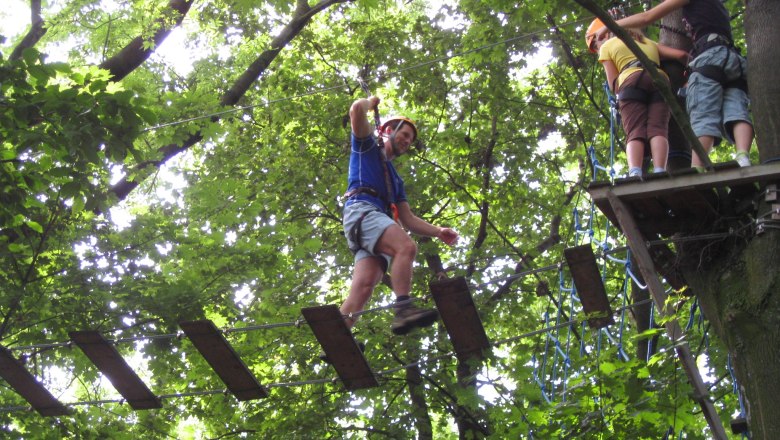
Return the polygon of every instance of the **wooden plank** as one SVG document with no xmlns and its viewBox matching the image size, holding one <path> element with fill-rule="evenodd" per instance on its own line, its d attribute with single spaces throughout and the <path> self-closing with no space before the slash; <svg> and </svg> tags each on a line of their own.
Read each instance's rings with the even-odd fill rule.
<svg viewBox="0 0 780 440">
<path fill-rule="evenodd" d="M 378 383 L 366 360 L 357 344 L 338 307 L 334 305 L 327 305 L 314 307 L 303 308 L 302 313 L 314 334 L 347 390 L 353 390 L 378 386 Z"/>
<path fill-rule="evenodd" d="M 205 359 L 235 397 L 241 401 L 251 400 L 268 397 L 268 392 L 257 380 L 212 321 L 207 320 L 179 322 L 179 325 L 196 348 Z"/>
<path fill-rule="evenodd" d="M 0 376 L 42 416 L 58 416 L 70 414 L 72 411 L 56 399 L 24 366 L 20 361 L 15 358 L 7 348 L 0 346 Z"/>
<path fill-rule="evenodd" d="M 95 365 L 109 380 L 118 392 L 122 395 L 132 408 L 136 410 L 162 408 L 161 400 L 152 393 L 144 383 L 125 361 L 114 346 L 97 331 L 70 331 L 69 336 Z"/>
<path fill-rule="evenodd" d="M 662 179 L 644 182 L 630 183 L 618 186 L 597 186 L 589 187 L 588 191 L 595 202 L 606 200 L 608 191 L 612 193 L 624 202 L 636 198 L 645 198 L 674 190 L 689 189 L 707 190 L 716 187 L 723 187 L 749 183 L 754 181 L 767 182 L 780 180 L 780 162 L 722 170 L 715 172 L 675 175 L 670 179 Z"/>
<path fill-rule="evenodd" d="M 644 238 L 630 212 L 624 202 L 611 192 L 607 192 L 606 196 L 619 220 L 626 238 L 659 313 L 663 316 L 670 316 L 674 314 L 674 307 L 670 304 L 666 304 L 666 293 L 658 277 Z M 673 343 L 676 352 L 694 390 L 693 398 L 700 406 L 715 439 L 720 440 L 727 440 L 725 429 L 713 404 L 709 397 L 709 391 L 704 383 L 688 344 L 683 338 L 683 332 L 677 320 L 667 320 L 665 325 L 667 333 Z"/>
<path fill-rule="evenodd" d="M 429 287 L 459 360 L 464 361 L 472 358 L 483 359 L 486 352 L 490 347 L 490 343 L 488 339 L 467 284 L 463 276 L 431 281 Z"/>
<path fill-rule="evenodd" d="M 597 329 L 605 327 L 615 322 L 613 314 L 596 260 L 590 244 L 565 249 L 564 253 L 581 303 L 586 314 L 597 314 L 601 316 L 588 318 L 589 327 Z"/>
</svg>

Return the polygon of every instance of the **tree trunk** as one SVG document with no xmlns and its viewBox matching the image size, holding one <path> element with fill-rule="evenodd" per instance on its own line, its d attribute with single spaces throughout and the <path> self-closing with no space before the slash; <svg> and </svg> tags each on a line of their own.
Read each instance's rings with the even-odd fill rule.
<svg viewBox="0 0 780 440">
<path fill-rule="evenodd" d="M 305 27 L 315 14 L 324 10 L 331 6 L 342 3 L 349 0 L 322 0 L 312 7 L 308 7 L 305 2 L 299 0 L 295 15 L 271 42 L 271 48 L 264 51 L 258 57 L 220 99 L 220 104 L 224 106 L 235 105 L 239 100 L 277 57 L 281 50 L 295 38 Z M 134 178 L 127 176 L 122 178 L 107 191 L 119 200 L 124 200 L 151 172 L 145 169 L 152 167 L 158 168 L 168 160 L 198 143 L 202 140 L 202 135 L 200 131 L 192 135 L 180 145 L 171 144 L 160 147 L 158 151 L 160 157 L 140 164 L 133 171 Z M 215 122 L 220 119 L 216 116 L 212 116 L 211 121 Z M 139 171 L 145 171 L 145 173 L 134 175 Z M 173 0 L 170 4 L 176 4 Z"/>
<path fill-rule="evenodd" d="M 770 230 L 746 240 L 742 238 L 713 243 L 683 246 L 680 253 L 683 258 L 685 278 L 697 293 L 701 307 L 712 328 L 726 346 L 731 356 L 734 373 L 744 400 L 747 419 L 753 439 L 780 439 L 780 407 L 776 403 L 780 390 L 780 318 L 780 278 L 777 274 L 780 266 L 780 230 Z"/>
<path fill-rule="evenodd" d="M 722 243 L 717 248 L 687 250 L 685 276 L 699 296 L 701 306 L 716 333 L 726 345 L 732 358 L 734 373 L 743 397 L 748 425 L 753 439 L 780 439 L 780 407 L 776 404 L 780 389 L 780 280 L 778 273 L 780 264 L 780 224 L 761 215 L 772 210 L 771 202 L 761 200 L 757 210 L 757 220 L 765 224 L 764 230 L 751 238 Z M 760 159 L 764 163 L 780 156 L 780 84 L 780 72 L 776 67 L 776 61 L 780 55 L 780 48 L 776 43 L 780 35 L 775 23 L 780 17 L 780 3 L 773 0 L 750 0 L 747 4 L 745 24 L 749 61 L 748 81 L 750 90 Z"/>
<path fill-rule="evenodd" d="M 668 137 L 669 141 L 669 153 L 667 165 L 668 170 L 673 171 L 691 167 L 691 148 L 676 120 L 671 117 L 669 125 Z M 687 51 L 691 48 L 691 41 L 683 32 L 684 27 L 682 21 L 682 10 L 677 10 L 663 18 L 659 41 L 660 44 Z M 672 89 L 675 93 L 686 83 L 687 79 L 684 74 L 685 66 L 675 61 L 662 61 L 661 67 L 669 76 Z M 678 95 L 678 103 L 685 109 L 685 100 Z"/>
<path fill-rule="evenodd" d="M 748 50 L 748 81 L 758 149 L 761 163 L 778 160 L 780 156 L 780 100 L 780 71 L 777 67 L 777 61 L 780 54 L 780 46 L 777 42 L 780 38 L 777 22 L 780 17 L 780 3 L 772 0 L 748 0 L 746 8 L 745 25 Z"/>
<path fill-rule="evenodd" d="M 425 390 L 421 373 L 418 364 L 405 369 L 407 386 L 408 385 L 411 398 L 411 412 L 417 432 L 417 438 L 420 440 L 429 440 L 433 438 L 432 424 L 425 395 Z"/>
</svg>

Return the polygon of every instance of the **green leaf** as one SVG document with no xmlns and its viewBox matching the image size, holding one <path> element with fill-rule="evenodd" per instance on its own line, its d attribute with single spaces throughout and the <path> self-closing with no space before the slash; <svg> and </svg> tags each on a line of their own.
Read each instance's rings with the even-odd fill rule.
<svg viewBox="0 0 780 440">
<path fill-rule="evenodd" d="M 25 223 L 26 225 L 35 231 L 39 233 L 43 233 L 43 228 L 40 224 L 36 222 L 31 220 L 27 220 Z"/>
</svg>

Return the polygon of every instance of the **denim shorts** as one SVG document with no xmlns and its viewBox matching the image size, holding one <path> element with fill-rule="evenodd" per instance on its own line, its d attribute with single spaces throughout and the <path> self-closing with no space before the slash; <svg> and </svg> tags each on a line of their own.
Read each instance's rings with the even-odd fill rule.
<svg viewBox="0 0 780 440">
<path fill-rule="evenodd" d="M 716 145 L 722 136 L 734 143 L 730 127 L 734 122 L 743 121 L 751 124 L 749 112 L 749 99 L 746 92 L 737 88 L 730 88 L 724 89 L 718 81 L 707 77 L 698 72 L 692 72 L 688 80 L 686 105 L 693 131 L 698 136 L 706 135 L 716 137 Z M 747 77 L 747 60 L 736 51 L 726 46 L 716 46 L 704 51 L 693 60 L 690 65 L 691 69 L 707 65 L 722 66 L 728 81 Z"/>
<path fill-rule="evenodd" d="M 350 249 L 358 249 L 354 252 L 355 258 L 355 264 L 363 258 L 372 257 L 379 257 L 383 259 L 385 271 L 391 260 L 391 256 L 386 254 L 378 254 L 374 253 L 374 249 L 381 236 L 388 227 L 397 224 L 394 220 L 384 212 L 374 205 L 370 203 L 361 201 L 355 201 L 345 206 L 343 212 L 343 226 L 345 235 Z M 357 222 L 361 217 L 363 218 L 361 226 L 361 232 L 358 243 L 352 240 L 350 232 Z"/>
</svg>

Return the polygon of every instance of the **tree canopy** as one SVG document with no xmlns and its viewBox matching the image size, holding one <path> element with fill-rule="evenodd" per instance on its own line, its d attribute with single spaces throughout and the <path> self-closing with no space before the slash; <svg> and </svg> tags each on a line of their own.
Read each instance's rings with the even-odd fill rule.
<svg viewBox="0 0 780 440">
<path fill-rule="evenodd" d="M 0 49 L 0 342 L 59 399 L 73 408 L 73 415 L 47 418 L 27 409 L 27 402 L 3 383 L 0 393 L 0 430 L 13 438 L 455 438 L 469 435 L 502 438 L 709 438 L 708 428 L 669 340 L 656 328 L 637 332 L 631 298 L 632 271 L 623 238 L 588 200 L 586 185 L 626 172 L 619 131 L 614 132 L 602 69 L 584 45 L 584 32 L 594 15 L 573 2 L 319 0 L 294 2 L 230 0 L 32 1 L 30 24 L 18 35 L 6 34 Z M 431 278 L 465 276 L 493 348 L 465 382 L 444 328 L 440 325 L 403 338 L 390 334 L 389 287 L 380 287 L 354 330 L 382 386 L 346 393 L 328 366 L 317 360 L 318 344 L 300 317 L 301 307 L 342 302 L 348 290 L 353 260 L 342 233 L 340 205 L 348 168 L 350 103 L 365 95 L 359 80 L 381 99 L 381 115 L 404 114 L 418 122 L 422 143 L 414 153 L 396 160 L 414 211 L 425 220 L 457 229 L 462 239 L 454 249 L 421 239 L 413 292 L 426 298 Z M 722 421 L 741 412 L 727 350 L 709 331 L 695 298 L 676 291 L 670 295 L 703 372 Z M 180 331 L 179 321 L 213 320 L 257 379 L 270 389 L 268 399 L 237 401 Z M 162 409 L 134 411 L 70 340 L 68 331 L 97 330 L 111 340 L 164 404 Z M 604 330 L 589 329 L 563 258 L 564 248 L 591 242 L 597 252 L 616 323 Z M 739 43 L 744 41 L 740 2 L 728 1 Z M 717 148 L 711 157 L 715 163 L 730 158 L 730 148 Z M 637 348 L 652 341 L 649 356 Z"/>
</svg>

